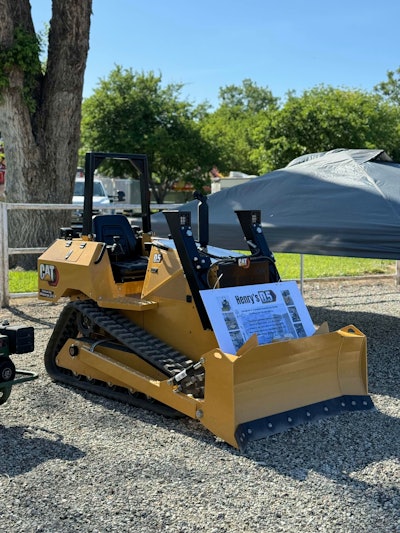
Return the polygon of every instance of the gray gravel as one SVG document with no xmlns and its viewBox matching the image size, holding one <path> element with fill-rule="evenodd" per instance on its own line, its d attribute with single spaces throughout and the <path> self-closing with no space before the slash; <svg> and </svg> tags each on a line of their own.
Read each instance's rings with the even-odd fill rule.
<svg viewBox="0 0 400 533">
<path fill-rule="evenodd" d="M 0 309 L 0 318 L 35 326 L 36 349 L 34 354 L 13 356 L 18 367 L 38 371 L 39 380 L 14 387 L 10 399 L 0 409 L 0 532 L 157 532 L 161 531 L 222 533 L 227 532 L 400 532 L 400 291 L 392 279 L 329 283 L 305 283 L 304 297 L 316 324 L 327 319 L 332 330 L 353 323 L 368 336 L 370 391 L 377 409 L 373 412 L 347 414 L 305 426 L 253 443 L 241 454 L 216 438 L 196 422 L 189 419 L 171 419 L 52 383 L 45 373 L 41 357 L 61 307 L 32 300 L 12 300 L 10 309 Z"/>
</svg>

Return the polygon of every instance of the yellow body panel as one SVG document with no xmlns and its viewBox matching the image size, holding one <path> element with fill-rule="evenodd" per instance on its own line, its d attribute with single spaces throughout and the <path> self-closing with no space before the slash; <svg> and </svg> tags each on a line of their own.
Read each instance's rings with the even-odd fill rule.
<svg viewBox="0 0 400 533">
<path fill-rule="evenodd" d="M 78 294 L 82 294 L 100 303 L 103 300 L 111 300 L 129 295 L 139 296 L 142 289 L 143 282 L 115 283 L 108 254 L 103 244 L 89 240 L 75 239 L 69 241 L 62 239 L 58 239 L 38 258 L 39 286 L 38 298 L 49 301 L 55 301 L 64 296 L 72 296 Z"/>
</svg>

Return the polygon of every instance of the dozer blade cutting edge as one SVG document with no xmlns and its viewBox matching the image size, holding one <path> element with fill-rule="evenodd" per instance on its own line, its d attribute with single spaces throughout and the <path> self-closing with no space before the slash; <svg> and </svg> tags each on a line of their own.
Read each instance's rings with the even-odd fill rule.
<svg viewBox="0 0 400 533">
<path fill-rule="evenodd" d="M 180 211 L 164 212 L 172 235 L 169 239 L 156 238 L 151 232 L 146 157 L 142 155 L 87 153 L 85 194 L 91 196 L 90 182 L 98 165 L 107 157 L 130 160 L 141 175 L 143 230 L 133 229 L 123 215 L 100 215 L 93 218 L 91 201 L 85 197 L 83 230 L 78 236 L 71 228 L 63 228 L 61 235 L 38 259 L 39 298 L 52 303 L 65 296 L 70 299 L 60 316 L 46 349 L 45 366 L 52 379 L 141 407 L 146 406 L 164 414 L 179 413 L 197 420 L 218 437 L 243 451 L 248 443 L 302 424 L 343 412 L 374 409 L 368 393 L 366 337 L 354 326 L 347 326 L 331 333 L 326 326 L 316 331 L 295 282 L 282 282 L 261 228 L 260 211 L 236 211 L 250 255 L 208 246 L 207 198 L 199 194 L 198 239 L 194 240 L 190 212 Z"/>
</svg>

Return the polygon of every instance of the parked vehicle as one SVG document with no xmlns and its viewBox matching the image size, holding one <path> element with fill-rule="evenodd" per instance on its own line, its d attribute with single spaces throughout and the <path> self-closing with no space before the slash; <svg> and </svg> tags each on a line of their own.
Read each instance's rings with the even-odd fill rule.
<svg viewBox="0 0 400 533">
<path fill-rule="evenodd" d="M 75 182 L 72 203 L 78 207 L 73 213 L 72 218 L 72 224 L 81 224 L 82 220 L 84 199 L 84 190 L 85 180 L 84 176 L 77 175 Z M 102 182 L 99 178 L 94 178 L 93 183 L 93 214 L 105 214 L 110 212 L 101 208 L 111 204 L 109 196 L 107 194 Z"/>
</svg>

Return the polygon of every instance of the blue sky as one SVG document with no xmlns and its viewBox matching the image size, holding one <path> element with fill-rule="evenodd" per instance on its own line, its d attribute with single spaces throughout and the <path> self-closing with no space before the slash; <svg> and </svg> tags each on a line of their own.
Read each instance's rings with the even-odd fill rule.
<svg viewBox="0 0 400 533">
<path fill-rule="evenodd" d="M 288 90 L 294 90 L 298 94 L 319 84 L 370 90 L 379 82 L 385 80 L 387 71 L 400 67 L 400 41 L 399 36 L 400 0 L 324 0 L 200 0 L 93 0 L 93 10 L 89 53 L 85 77 L 84 97 L 90 96 L 101 78 L 106 78 L 116 64 L 134 71 L 154 72 L 162 75 L 163 83 L 184 83 L 183 96 L 196 103 L 208 100 L 213 106 L 217 105 L 219 88 L 230 84 L 239 85 L 248 77 L 259 86 L 269 87 L 275 96 L 283 97 Z M 40 30 L 44 22 L 49 22 L 51 11 L 51 0 L 30 0 L 36 29 Z"/>
</svg>

